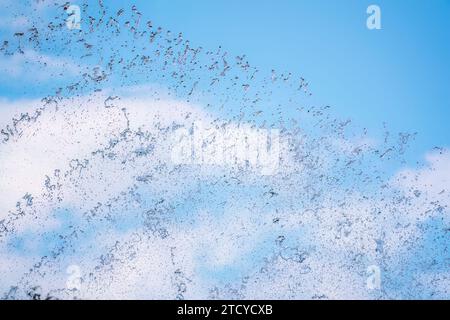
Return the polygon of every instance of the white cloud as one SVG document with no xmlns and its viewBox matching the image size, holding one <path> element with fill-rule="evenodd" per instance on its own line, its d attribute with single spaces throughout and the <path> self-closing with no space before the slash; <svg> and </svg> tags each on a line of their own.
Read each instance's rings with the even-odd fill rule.
<svg viewBox="0 0 450 320">
<path fill-rule="evenodd" d="M 405 169 L 399 172 L 396 176 L 393 183 L 403 191 L 418 202 L 420 202 L 420 199 L 425 199 L 429 202 L 438 201 L 444 206 L 450 206 L 450 150 L 443 149 L 441 150 L 426 154 L 426 167 L 419 169 Z"/>
<path fill-rule="evenodd" d="M 299 165 L 287 148 L 283 149 L 282 175 L 271 177 L 262 177 L 250 172 L 238 174 L 223 168 L 204 168 L 200 166 L 175 167 L 170 160 L 170 141 L 165 131 L 173 125 L 190 125 L 196 121 L 211 122 L 215 120 L 196 106 L 169 99 L 160 99 L 136 92 L 154 92 L 142 88 L 118 99 L 109 100 L 105 109 L 106 95 L 100 94 L 79 98 L 64 99 L 57 104 L 52 104 L 34 121 L 18 124 L 20 134 L 0 146 L 0 219 L 8 220 L 18 201 L 27 193 L 32 194 L 34 203 L 19 220 L 14 222 L 14 235 L 20 238 L 25 233 L 44 235 L 48 232 L 62 233 L 67 242 L 65 252 L 35 270 L 44 277 L 30 275 L 21 281 L 19 275 L 39 257 L 39 251 L 29 247 L 28 253 L 34 257 L 21 257 L 14 253 L 4 237 L 1 247 L 2 270 L 11 275 L 13 280 L 0 283 L 3 292 L 14 282 L 26 286 L 29 280 L 46 292 L 65 287 L 67 265 L 77 264 L 84 273 L 82 290 L 74 294 L 86 298 L 173 298 L 179 294 L 191 299 L 212 297 L 227 298 L 370 298 L 378 294 L 366 289 L 366 266 L 393 262 L 392 257 L 402 262 L 404 243 L 422 237 L 421 231 L 415 224 L 419 216 L 425 220 L 434 201 L 448 203 L 447 193 L 441 191 L 449 186 L 448 152 L 427 155 L 428 167 L 403 170 L 392 181 L 389 189 L 378 194 L 363 194 L 358 190 L 337 190 L 326 185 L 316 186 L 325 200 L 314 202 L 305 194 L 313 178 L 328 174 L 329 164 L 326 152 L 320 153 L 316 163 L 325 163 L 324 168 L 308 169 L 308 165 Z M 23 106 L 37 106 L 41 102 L 31 101 L 12 102 L 2 99 L 8 118 Z M 68 208 L 76 215 L 70 223 L 72 230 L 53 212 L 59 208 Z M 436 277 L 447 282 L 445 274 L 423 276 L 424 285 L 432 287 Z M 137 183 L 137 177 L 148 177 L 148 183 Z M 394 203 L 400 197 L 410 198 L 410 202 Z M 58 292 L 63 297 L 73 297 L 74 292 Z M 48 175 L 52 191 L 43 185 Z M 95 228 L 95 234 L 89 235 L 90 228 Z M 55 168 L 60 170 L 59 176 L 54 175 Z M 401 194 L 389 198 L 396 191 Z M 151 225 L 145 227 L 142 219 Z"/>
<path fill-rule="evenodd" d="M 111 139 L 116 139 L 127 127 L 127 118 L 131 130 L 148 130 L 156 134 L 154 126 L 158 122 L 165 127 L 174 121 L 182 122 L 187 114 L 191 114 L 192 120 L 202 114 L 198 109 L 176 101 L 159 101 L 148 99 L 126 99 L 120 101 L 121 108 L 110 108 L 105 108 L 104 103 L 107 97 L 103 95 L 92 95 L 94 96 L 61 100 L 58 104 L 52 103 L 48 105 L 46 110 L 34 121 L 23 121 L 17 125 L 18 131 L 14 136 L 10 136 L 11 141 L 1 146 L 0 161 L 0 192 L 3 196 L 0 205 L 0 212 L 5 215 L 25 193 L 37 194 L 41 191 L 46 175 L 51 176 L 55 170 L 65 171 L 76 164 L 71 160 L 90 158 L 92 152 L 107 147 Z M 13 102 L 9 108 L 3 108 L 5 117 L 15 114 L 16 118 L 30 106 L 38 106 L 38 101 Z M 126 118 L 121 109 L 127 108 Z M 9 104 L 8 100 L 3 100 L 4 107 Z M 9 122 L 4 121 L 3 126 Z"/>
</svg>

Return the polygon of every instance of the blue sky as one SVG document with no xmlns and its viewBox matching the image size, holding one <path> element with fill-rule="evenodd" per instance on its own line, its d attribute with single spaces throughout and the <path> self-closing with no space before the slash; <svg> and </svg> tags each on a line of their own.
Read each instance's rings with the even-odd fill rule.
<svg viewBox="0 0 450 320">
<path fill-rule="evenodd" d="M 40 99 L 80 80 L 78 89 L 64 91 L 55 104 L 50 103 L 34 118 L 21 118 L 16 132 L 2 132 L 0 148 L 0 221 L 9 227 L 0 229 L 7 241 L 0 239 L 0 272 L 8 272 L 25 289 L 30 265 L 35 268 L 29 280 L 47 282 L 42 287 L 65 286 L 65 269 L 71 262 L 95 273 L 94 286 L 86 289 L 86 297 L 134 296 L 173 297 L 174 279 L 181 269 L 189 280 L 186 297 L 207 298 L 215 283 L 240 286 L 242 276 L 251 279 L 246 297 L 310 297 L 326 293 L 329 298 L 343 298 L 449 297 L 448 248 L 450 152 L 433 150 L 433 146 L 450 147 L 448 121 L 450 114 L 450 0 L 412 1 L 255 0 L 251 1 L 162 0 L 104 1 L 113 17 L 121 7 L 128 11 L 119 19 L 117 38 L 113 38 L 114 26 L 106 23 L 90 30 L 86 17 L 82 17 L 82 32 L 65 28 L 48 31 L 47 21 L 64 21 L 66 13 L 51 1 L 49 11 L 40 10 L 37 1 L 28 7 L 25 1 L 0 0 L 0 4 L 11 2 L 11 11 L 0 12 L 0 18 L 10 18 L 15 23 L 0 23 L 0 36 L 17 40 L 11 34 L 25 27 L 17 16 L 31 14 L 49 38 L 42 45 L 11 55 L 0 53 L 0 70 L 6 70 L 0 77 L 0 130 L 10 123 L 11 110 L 34 110 Z M 267 120 L 284 132 L 278 173 L 266 175 L 226 164 L 179 163 L 170 158 L 174 127 L 190 128 L 197 120 L 233 131 L 233 124 L 257 124 Z M 229 62 L 241 55 L 269 78 L 249 78 L 251 72 L 237 63 L 224 79 L 213 86 L 210 80 L 222 71 L 222 52 L 210 54 L 220 46 L 229 53 Z M 382 156 L 397 146 L 396 132 L 418 132 L 407 154 L 408 163 Z M 366 269 L 373 264 L 380 266 L 387 283 L 382 291 L 366 291 Z M 373 3 L 381 7 L 382 30 L 368 30 L 366 8 Z M 45 280 L 34 261 L 50 254 L 67 242 L 66 252 L 54 256 Z M 313 112 L 296 110 L 302 103 L 305 108 L 332 106 L 330 123 L 321 126 Z M 126 22 L 134 3 L 142 14 L 144 33 L 132 32 Z M 173 32 L 149 45 L 146 20 Z M 176 63 L 188 39 L 193 48 L 204 47 L 201 57 Z M 185 35 L 174 56 L 165 53 L 179 31 Z M 116 59 L 105 82 L 94 80 L 112 57 Z M 297 90 L 299 75 L 307 79 L 312 98 Z M 287 81 L 269 79 L 272 68 L 280 75 L 291 72 L 296 76 Z M 396 141 L 381 142 L 384 121 Z M 0 278 L 0 295 L 15 281 Z M 99 14 L 96 1 L 88 1 L 91 15 Z M 113 259 L 113 273 L 105 269 L 104 257 Z M 148 64 L 139 59 L 148 54 L 155 60 Z M 353 119 L 352 126 L 341 125 L 341 119 Z M 359 133 L 342 134 L 343 127 Z M 381 141 L 372 149 L 372 137 Z M 61 284 L 55 282 L 52 275 L 61 276 Z M 246 119 L 239 118 L 241 110 L 247 111 Z M 263 117 L 252 112 L 264 108 Z M 358 132 L 359 128 L 369 128 L 368 134 Z M 214 59 L 219 67 L 207 68 Z M 262 97 L 261 102 L 253 103 L 254 96 Z M 415 166 L 415 162 L 424 160 L 425 166 Z M 241 85 L 250 81 L 248 92 Z M 291 124 L 298 114 L 299 125 Z M 231 292 L 220 296 L 236 298 Z M 224 99 L 230 104 L 220 109 Z M 81 58 L 88 51 L 92 57 Z"/>
<path fill-rule="evenodd" d="M 450 0 L 418 1 L 364 1 L 360 0 L 344 1 L 268 1 L 212 1 L 200 0 L 189 2 L 178 0 L 168 1 L 160 0 L 146 1 L 138 0 L 133 2 L 143 14 L 143 18 L 174 32 L 182 32 L 193 44 L 212 49 L 221 46 L 234 55 L 245 54 L 252 65 L 267 71 L 274 69 L 281 72 L 290 72 L 306 77 L 313 95 L 311 103 L 319 106 L 330 105 L 338 116 L 352 119 L 362 127 L 368 127 L 373 137 L 381 133 L 383 121 L 394 132 L 419 132 L 408 159 L 415 162 L 435 146 L 448 147 L 450 143 L 450 133 L 446 123 L 450 115 L 450 60 Z M 42 93 L 37 83 L 24 89 L 22 79 L 8 79 L 0 88 L 0 95 L 11 98 L 19 98 Z M 382 30 L 367 30 L 366 25 L 366 9 L 372 3 L 381 7 Z M 125 1 L 115 1 L 110 7 L 125 8 L 132 4 Z"/>
<path fill-rule="evenodd" d="M 340 116 L 354 118 L 356 122 L 373 130 L 381 129 L 381 123 L 386 122 L 393 131 L 418 132 L 412 159 L 420 159 L 421 155 L 435 146 L 450 146 L 450 132 L 447 124 L 450 114 L 450 0 L 416 1 L 365 1 L 357 0 L 345 1 L 327 0 L 309 1 L 267 1 L 207 1 L 158 0 L 154 1 L 135 1 L 140 10 L 157 24 L 174 31 L 181 30 L 193 42 L 212 49 L 220 45 L 236 54 L 245 53 L 251 62 L 262 69 L 288 71 L 303 75 L 309 82 L 317 105 L 332 105 Z M 382 30 L 367 30 L 366 25 L 366 9 L 371 4 L 379 4 L 382 14 Z"/>
</svg>

